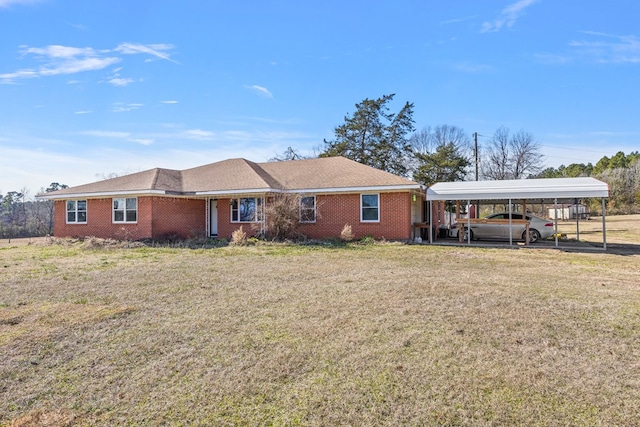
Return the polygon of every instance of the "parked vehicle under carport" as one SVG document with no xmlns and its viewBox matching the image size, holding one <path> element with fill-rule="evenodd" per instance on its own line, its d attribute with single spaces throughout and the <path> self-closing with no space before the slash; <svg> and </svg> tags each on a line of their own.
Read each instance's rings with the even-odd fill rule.
<svg viewBox="0 0 640 427">
<path fill-rule="evenodd" d="M 552 221 L 529 214 L 524 215 L 520 213 L 513 212 L 511 215 L 512 224 L 509 223 L 509 212 L 502 212 L 489 215 L 480 221 L 473 221 L 468 225 L 461 218 L 461 223 L 454 223 L 448 232 L 450 237 L 458 238 L 459 229 L 463 229 L 465 234 L 463 240 L 467 240 L 468 227 L 470 226 L 470 238 L 473 240 L 483 239 L 506 240 L 519 240 L 526 241 L 526 221 L 529 221 L 529 242 L 531 243 L 553 236 L 554 232 L 554 224 Z"/>
</svg>

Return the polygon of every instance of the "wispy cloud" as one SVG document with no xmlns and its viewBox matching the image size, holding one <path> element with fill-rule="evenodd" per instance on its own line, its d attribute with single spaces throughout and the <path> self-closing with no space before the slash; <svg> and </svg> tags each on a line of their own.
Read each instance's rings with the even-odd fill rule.
<svg viewBox="0 0 640 427">
<path fill-rule="evenodd" d="M 161 101 L 162 104 L 176 104 L 179 102 L 175 100 L 164 100 L 166 101 Z"/>
<path fill-rule="evenodd" d="M 80 110 L 78 111 L 77 111 L 73 114 L 80 115 L 89 114 L 93 111 L 89 110 Z"/>
<path fill-rule="evenodd" d="M 490 21 L 483 22 L 480 33 L 497 32 L 504 28 L 508 28 L 513 27 L 518 19 L 526 12 L 524 10 L 540 0 L 520 0 L 511 4 L 504 8 L 496 18 Z"/>
<path fill-rule="evenodd" d="M 65 74 L 74 74 L 82 72 L 101 70 L 124 60 L 122 55 L 144 54 L 174 62 L 170 57 L 168 51 L 174 46 L 165 44 L 153 44 L 149 45 L 122 43 L 114 49 L 98 50 L 91 47 L 78 47 L 59 45 L 51 45 L 43 47 L 36 47 L 20 46 L 21 58 L 32 57 L 41 64 L 37 67 L 25 68 L 11 72 L 0 74 L 0 84 L 14 84 L 21 80 Z M 116 86 L 125 86 L 135 81 L 115 75 L 109 82 Z"/>
<path fill-rule="evenodd" d="M 252 90 L 255 93 L 265 97 L 272 98 L 273 98 L 273 94 L 266 88 L 258 85 L 254 85 L 248 86 L 250 85 L 245 85 L 245 88 Z"/>
<path fill-rule="evenodd" d="M 126 112 L 134 110 L 141 108 L 145 104 L 135 103 L 130 103 L 126 104 L 122 103 L 115 103 L 113 109 L 112 107 L 112 112 Z"/>
<path fill-rule="evenodd" d="M 127 139 L 132 135 L 128 132 L 116 131 L 92 130 L 88 130 L 90 131 L 85 131 L 79 132 L 79 134 L 89 136 L 104 138 L 108 138 Z"/>
<path fill-rule="evenodd" d="M 198 129 L 194 129 L 190 130 L 187 130 L 183 132 L 184 137 L 188 139 L 201 140 L 212 140 L 214 136 L 214 132 Z"/>
<path fill-rule="evenodd" d="M 475 19 L 478 16 L 468 16 L 466 17 L 454 18 L 440 22 L 440 25 L 447 25 L 454 24 L 471 20 Z"/>
<path fill-rule="evenodd" d="M 454 65 L 454 69 L 458 71 L 469 73 L 482 73 L 494 71 L 494 69 L 491 65 L 473 63 L 469 62 L 463 62 Z"/>
<path fill-rule="evenodd" d="M 123 54 L 138 54 L 143 53 L 151 55 L 160 59 L 166 60 L 177 64 L 177 61 L 171 59 L 167 51 L 171 50 L 174 46 L 170 44 L 153 44 L 147 45 L 131 43 L 123 43 L 114 49 L 114 50 Z"/>
<path fill-rule="evenodd" d="M 125 78 L 116 77 L 109 79 L 108 82 L 114 86 L 123 87 L 124 87 L 134 82 L 134 80 L 130 78 Z"/>
<path fill-rule="evenodd" d="M 154 141 L 153 139 L 149 138 L 132 138 L 134 139 L 130 139 L 130 141 L 138 143 L 146 146 L 151 145 Z"/>
<path fill-rule="evenodd" d="M 617 35 L 595 32 L 584 32 L 585 35 L 593 37 L 589 40 L 575 40 L 570 42 L 569 45 L 576 52 L 582 56 L 592 61 L 600 63 L 640 63 L 640 38 L 633 35 Z"/>
<path fill-rule="evenodd" d="M 42 0 L 0 0 L 0 8 L 7 8 L 13 5 L 28 5 L 38 3 Z"/>
<path fill-rule="evenodd" d="M 118 87 L 125 87 L 132 83 L 136 81 L 135 79 L 122 77 L 120 71 L 122 70 L 122 66 L 114 70 L 112 75 L 105 80 L 112 85 Z M 138 80 L 142 82 L 142 79 Z"/>
<path fill-rule="evenodd" d="M 532 55 L 535 61 L 542 64 L 553 65 L 560 65 L 570 63 L 572 60 L 572 58 L 566 55 L 549 53 L 540 53 Z"/>
<path fill-rule="evenodd" d="M 146 136 L 132 135 L 130 132 L 122 131 L 94 130 L 87 131 L 83 131 L 78 133 L 81 135 L 99 138 L 117 139 L 122 140 L 129 142 L 134 142 L 141 145 L 147 146 L 153 144 L 154 139 Z"/>
</svg>

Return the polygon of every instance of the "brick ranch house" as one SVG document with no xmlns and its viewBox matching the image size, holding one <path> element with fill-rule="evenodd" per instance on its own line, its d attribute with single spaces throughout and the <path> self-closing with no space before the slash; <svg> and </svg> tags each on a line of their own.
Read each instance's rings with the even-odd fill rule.
<svg viewBox="0 0 640 427">
<path fill-rule="evenodd" d="M 54 237 L 94 236 L 103 238 L 136 239 L 188 238 L 206 236 L 230 238 L 233 232 L 241 227 L 248 232 L 263 224 L 263 209 L 277 193 L 285 192 L 297 194 L 300 198 L 300 231 L 307 237 L 316 239 L 338 237 L 346 223 L 351 225 L 355 238 L 370 236 L 378 239 L 411 240 L 420 229 L 413 224 L 424 222 L 427 214 L 424 189 L 417 182 L 340 157 L 333 157 L 279 162 L 256 163 L 243 159 L 231 159 L 184 170 L 154 169 L 38 195 L 42 199 L 54 200 Z"/>
</svg>

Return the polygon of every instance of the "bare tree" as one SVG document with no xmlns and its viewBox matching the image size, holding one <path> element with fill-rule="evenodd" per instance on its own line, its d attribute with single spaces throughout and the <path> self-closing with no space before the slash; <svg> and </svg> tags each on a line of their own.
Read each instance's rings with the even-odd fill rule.
<svg viewBox="0 0 640 427">
<path fill-rule="evenodd" d="M 510 159 L 509 146 L 509 130 L 502 126 L 496 130 L 486 150 L 486 157 L 482 163 L 482 173 L 484 177 L 493 180 L 498 180 L 511 179 L 511 176 L 509 168 Z"/>
<path fill-rule="evenodd" d="M 270 162 L 280 161 L 299 160 L 309 158 L 302 155 L 296 150 L 289 146 L 282 154 L 277 154 L 273 157 L 268 160 Z"/>
<path fill-rule="evenodd" d="M 433 128 L 425 127 L 413 134 L 410 139 L 411 147 L 415 153 L 424 154 L 430 154 L 434 152 L 439 145 L 452 144 L 458 150 L 465 154 L 470 150 L 471 146 L 469 137 L 462 128 L 452 125 L 439 125 Z"/>
<path fill-rule="evenodd" d="M 542 164 L 543 156 L 539 153 L 540 147 L 531 133 L 521 130 L 511 135 L 508 128 L 502 126 L 497 129 L 485 150 L 487 154 L 484 156 L 482 164 L 482 174 L 485 179 L 493 180 L 520 179 L 539 173 L 542 168 Z"/>
</svg>

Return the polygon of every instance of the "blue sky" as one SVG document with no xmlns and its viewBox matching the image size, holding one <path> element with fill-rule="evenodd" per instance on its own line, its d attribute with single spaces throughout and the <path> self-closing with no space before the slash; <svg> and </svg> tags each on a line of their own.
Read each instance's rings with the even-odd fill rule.
<svg viewBox="0 0 640 427">
<path fill-rule="evenodd" d="M 595 162 L 605 155 L 640 150 L 640 25 L 640 3 L 635 0 L 592 1 L 576 0 L 466 0 L 439 2 L 418 0 L 378 1 L 371 0 L 279 1 L 160 0 L 152 2 L 109 0 L 0 0 L 0 193 L 27 188 L 32 196 L 53 181 L 72 186 L 95 181 L 111 174 L 123 174 L 157 167 L 184 169 L 236 156 L 263 162 L 290 146 L 304 154 L 316 152 L 361 100 L 396 93 L 391 109 L 398 111 L 406 101 L 414 103 L 415 127 L 454 125 L 480 134 L 480 147 L 500 127 L 531 132 L 542 147 L 546 165 Z"/>
</svg>

